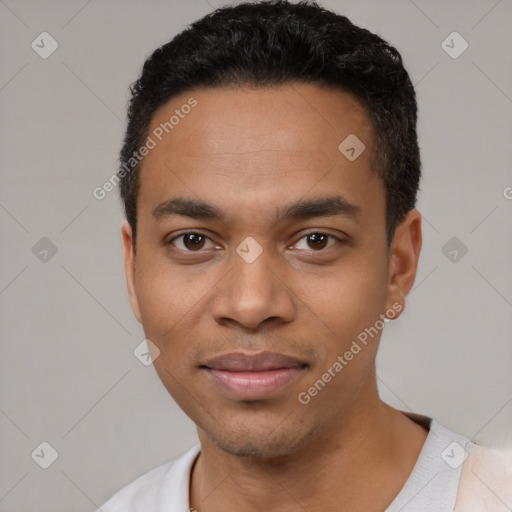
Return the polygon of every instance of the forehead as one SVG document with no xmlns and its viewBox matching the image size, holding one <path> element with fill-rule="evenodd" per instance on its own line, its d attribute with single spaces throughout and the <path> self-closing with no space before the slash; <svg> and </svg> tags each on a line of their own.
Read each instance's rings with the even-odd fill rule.
<svg viewBox="0 0 512 512">
<path fill-rule="evenodd" d="M 142 208 L 157 204 L 175 193 L 203 199 L 215 197 L 221 202 L 228 196 L 234 199 L 263 203 L 278 200 L 285 195 L 297 198 L 316 188 L 323 195 L 336 189 L 354 203 L 376 186 L 376 177 L 370 168 L 373 143 L 373 131 L 367 111 L 358 100 L 351 95 L 333 88 L 309 84 L 289 84 L 270 88 L 254 88 L 227 87 L 191 90 L 174 98 L 157 110 L 151 122 L 148 134 L 155 142 L 155 146 L 144 158 L 141 171 L 139 195 Z M 339 149 L 340 143 L 355 135 L 366 148 L 356 160 L 350 161 Z"/>
<path fill-rule="evenodd" d="M 277 153 L 299 152 L 304 153 L 337 149 L 339 142 L 349 134 L 357 131 L 360 138 L 369 143 L 372 136 L 372 129 L 366 109 L 353 95 L 331 87 L 308 84 L 288 84 L 274 87 L 227 87 L 193 90 L 182 94 L 172 99 L 157 110 L 150 125 L 150 133 L 163 128 L 161 145 L 176 146 L 187 140 L 187 156 L 207 154 L 212 157 L 227 153 L 240 154 L 252 151 L 273 151 Z M 193 97 L 198 104 L 186 114 L 189 109 L 183 107 Z M 173 126 L 167 126 L 167 132 L 163 125 L 170 120 L 174 113 Z"/>
</svg>

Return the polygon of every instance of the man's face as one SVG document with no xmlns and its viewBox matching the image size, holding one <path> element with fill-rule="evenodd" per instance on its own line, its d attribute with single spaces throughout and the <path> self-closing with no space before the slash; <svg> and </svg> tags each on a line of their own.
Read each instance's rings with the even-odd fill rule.
<svg viewBox="0 0 512 512">
<path fill-rule="evenodd" d="M 374 138 L 368 114 L 358 101 L 344 92 L 312 85 L 298 85 L 261 89 L 227 88 L 191 91 L 174 98 L 154 115 L 149 133 L 166 121 L 192 96 L 198 103 L 144 158 L 140 178 L 136 255 L 132 252 L 130 226 L 123 225 L 126 270 L 132 307 L 148 338 L 161 350 L 153 365 L 166 388 L 199 429 L 229 453 L 272 455 L 291 453 L 316 434 L 333 427 L 350 409 L 371 399 L 364 391 L 372 374 L 380 330 L 333 376 L 333 364 L 347 352 L 361 333 L 372 326 L 397 302 L 403 305 L 403 295 L 391 276 L 385 225 L 385 191 L 381 179 L 369 169 Z M 367 147 L 353 162 L 337 148 L 348 135 L 353 134 Z M 306 393 L 331 367 L 331 378 L 317 394 Z"/>
</svg>

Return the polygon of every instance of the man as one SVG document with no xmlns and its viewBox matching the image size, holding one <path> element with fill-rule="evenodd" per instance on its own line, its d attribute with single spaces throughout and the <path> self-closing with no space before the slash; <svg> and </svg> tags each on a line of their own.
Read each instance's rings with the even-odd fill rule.
<svg viewBox="0 0 512 512">
<path fill-rule="evenodd" d="M 127 283 L 132 310 L 143 327 L 157 373 L 170 394 L 197 426 L 200 444 L 177 460 L 155 469 L 123 489 L 102 507 L 103 511 L 317 511 L 453 511 L 462 465 L 471 442 L 428 417 L 396 410 L 379 399 L 374 362 L 384 325 L 399 318 L 414 282 L 421 246 L 421 216 L 414 207 L 421 173 L 416 130 L 417 109 L 414 90 L 398 52 L 378 36 L 313 3 L 276 1 L 226 7 L 204 17 L 151 55 L 132 91 L 119 175 L 126 220 L 122 228 Z"/>
</svg>

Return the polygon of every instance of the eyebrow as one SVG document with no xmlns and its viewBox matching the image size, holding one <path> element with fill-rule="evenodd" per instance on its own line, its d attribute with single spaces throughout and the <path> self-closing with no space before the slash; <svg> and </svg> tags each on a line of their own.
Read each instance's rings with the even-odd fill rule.
<svg viewBox="0 0 512 512">
<path fill-rule="evenodd" d="M 340 196 L 331 196 L 312 200 L 304 200 L 293 203 L 277 210 L 275 218 L 281 221 L 294 220 L 304 220 L 310 218 L 329 216 L 342 216 L 350 219 L 354 219 L 360 214 L 360 207 L 350 203 Z M 168 217 L 177 216 L 183 216 L 201 220 L 218 220 L 223 221 L 227 218 L 225 212 L 213 205 L 201 201 L 179 197 L 175 197 L 164 201 L 154 208 L 152 215 L 155 220 Z"/>
</svg>

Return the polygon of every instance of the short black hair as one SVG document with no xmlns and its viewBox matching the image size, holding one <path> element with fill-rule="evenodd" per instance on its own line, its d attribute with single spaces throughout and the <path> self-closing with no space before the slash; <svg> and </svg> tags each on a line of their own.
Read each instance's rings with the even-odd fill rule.
<svg viewBox="0 0 512 512">
<path fill-rule="evenodd" d="M 247 2 L 218 9 L 196 21 L 170 41 L 154 51 L 144 64 L 140 78 L 130 86 L 131 98 L 128 111 L 128 123 L 120 155 L 120 192 L 127 220 L 131 226 L 135 245 L 137 220 L 136 204 L 139 185 L 141 162 L 133 157 L 145 143 L 151 121 L 156 111 L 173 97 L 192 89 L 237 86 L 269 87 L 286 84 L 303 83 L 333 86 L 358 98 L 367 110 L 375 133 L 372 168 L 382 179 L 386 195 L 386 232 L 389 245 L 397 226 L 415 205 L 421 171 L 420 157 L 416 131 L 417 111 L 415 92 L 398 51 L 376 34 L 352 24 L 348 18 L 325 9 L 314 2 L 291 3 L 285 0 L 271 0 L 252 3 Z"/>
</svg>

